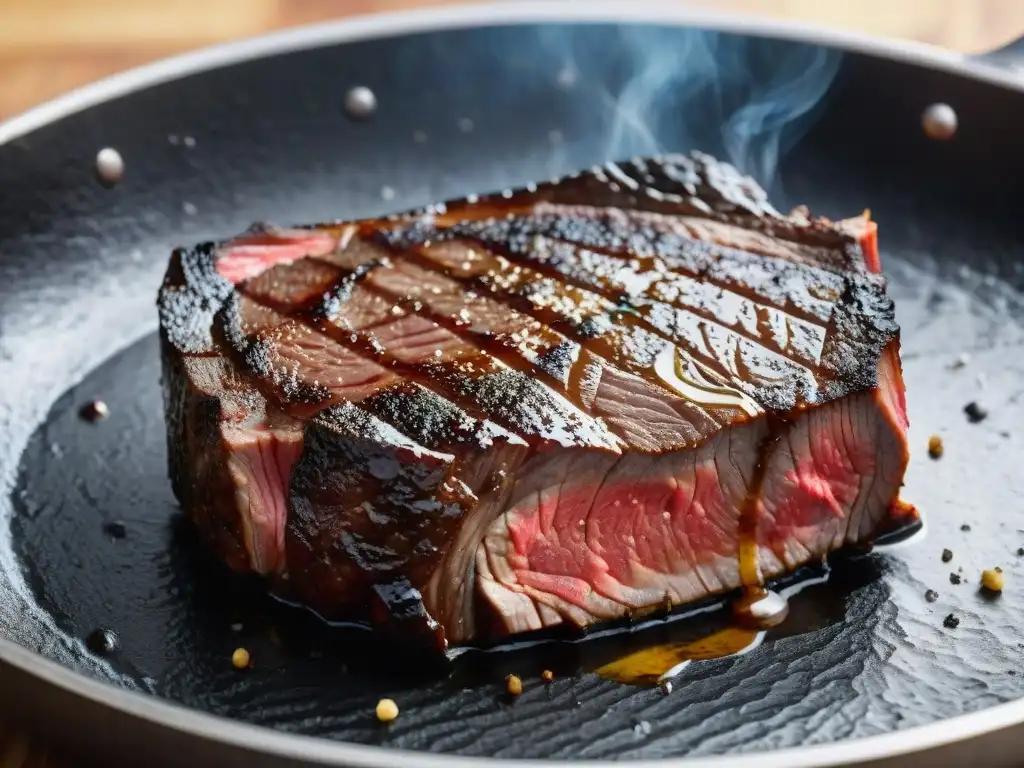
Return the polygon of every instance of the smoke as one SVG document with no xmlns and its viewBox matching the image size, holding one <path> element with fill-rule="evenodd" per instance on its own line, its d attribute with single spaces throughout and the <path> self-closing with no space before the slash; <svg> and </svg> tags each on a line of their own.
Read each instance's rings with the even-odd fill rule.
<svg viewBox="0 0 1024 768">
<path fill-rule="evenodd" d="M 747 37 L 713 31 L 636 25 L 619 27 L 602 36 L 587 30 L 560 28 L 543 32 L 544 46 L 558 49 L 565 63 L 558 82 L 568 90 L 593 88 L 605 106 L 606 160 L 698 148 L 722 156 L 766 185 L 773 184 L 781 156 L 805 134 L 838 71 L 842 55 L 831 49 L 788 41 Z"/>
</svg>

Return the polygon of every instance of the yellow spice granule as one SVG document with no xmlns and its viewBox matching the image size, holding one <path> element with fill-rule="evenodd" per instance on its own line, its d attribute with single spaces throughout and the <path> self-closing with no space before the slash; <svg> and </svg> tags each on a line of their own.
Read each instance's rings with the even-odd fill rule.
<svg viewBox="0 0 1024 768">
<path fill-rule="evenodd" d="M 395 701 L 388 698 L 384 698 L 379 701 L 376 707 L 376 716 L 379 721 L 383 723 L 391 722 L 396 719 L 399 713 L 398 707 Z"/>
<path fill-rule="evenodd" d="M 233 653 L 231 659 L 233 666 L 238 669 L 244 669 L 249 667 L 251 660 L 250 653 L 244 648 L 237 648 Z"/>
</svg>

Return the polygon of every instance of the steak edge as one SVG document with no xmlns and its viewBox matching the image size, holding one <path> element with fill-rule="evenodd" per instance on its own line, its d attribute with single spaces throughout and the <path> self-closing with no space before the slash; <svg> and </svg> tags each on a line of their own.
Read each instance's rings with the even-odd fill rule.
<svg viewBox="0 0 1024 768">
<path fill-rule="evenodd" d="M 759 186 L 729 166 L 697 153 L 600 166 L 570 177 L 480 199 L 470 198 L 391 217 L 289 229 L 259 226 L 233 240 L 174 251 L 158 300 L 170 472 L 174 493 L 210 548 L 234 570 L 264 574 L 278 592 L 330 618 L 362 618 L 444 648 L 563 625 L 581 628 L 749 588 L 917 519 L 897 498 L 909 457 L 898 329 L 880 271 L 874 225 L 864 216 L 841 222 L 773 210 Z"/>
</svg>

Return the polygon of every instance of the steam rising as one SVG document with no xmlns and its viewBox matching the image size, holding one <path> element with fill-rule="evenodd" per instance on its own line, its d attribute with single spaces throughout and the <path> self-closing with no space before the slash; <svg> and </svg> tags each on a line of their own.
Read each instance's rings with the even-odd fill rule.
<svg viewBox="0 0 1024 768">
<path fill-rule="evenodd" d="M 563 29 L 545 31 L 545 45 L 557 45 L 567 58 L 558 82 L 574 80 L 568 87 L 597 88 L 607 108 L 608 127 L 607 160 L 699 148 L 724 157 L 765 184 L 772 184 L 781 155 L 799 139 L 809 126 L 815 109 L 830 88 L 842 58 L 838 52 L 813 45 L 748 37 L 703 30 L 664 28 L 637 25 L 614 29 L 614 42 L 595 51 L 594 34 Z M 575 78 L 566 78 L 565 71 L 578 73 Z"/>
</svg>

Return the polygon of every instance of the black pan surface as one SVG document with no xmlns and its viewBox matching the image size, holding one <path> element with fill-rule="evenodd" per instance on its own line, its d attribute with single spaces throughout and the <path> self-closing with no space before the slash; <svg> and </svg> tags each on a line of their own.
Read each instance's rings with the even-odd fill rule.
<svg viewBox="0 0 1024 768">
<path fill-rule="evenodd" d="M 208 712 L 293 733 L 371 745 L 474 756 L 619 759 L 722 755 L 830 743 L 928 724 L 1024 697 L 1024 557 L 1021 470 L 1024 412 L 1024 217 L 1024 156 L 1015 129 L 1024 117 L 1024 99 L 1015 89 L 863 54 L 842 55 L 788 41 L 717 36 L 714 50 L 746 57 L 752 74 L 778 61 L 824 61 L 838 73 L 806 136 L 784 155 L 772 182 L 779 208 L 800 203 L 837 218 L 870 207 L 881 228 L 882 256 L 901 324 L 914 454 L 904 494 L 923 512 L 927 530 L 902 545 L 836 559 L 828 580 L 800 592 L 789 620 L 749 654 L 689 665 L 670 692 L 603 681 L 592 670 L 629 649 L 714 629 L 715 617 L 659 624 L 584 643 L 466 656 L 447 668 L 408 658 L 353 629 L 331 628 L 264 595 L 259 585 L 232 577 L 203 555 L 181 518 L 167 480 L 153 300 L 171 246 L 239 231 L 255 220 L 301 222 L 377 214 L 571 171 L 620 154 L 649 150 L 649 137 L 621 130 L 609 105 L 641 67 L 622 35 L 649 51 L 693 49 L 697 32 L 675 28 L 595 24 L 448 30 L 297 51 L 196 74 L 103 103 L 0 146 L 0 462 L 0 635 L 82 673 Z M 657 149 L 726 152 L 721 120 L 702 101 L 681 103 L 675 81 L 650 105 Z M 933 101 L 948 101 L 960 111 L 961 130 L 951 142 L 929 141 L 920 130 L 920 110 Z M 127 161 L 126 179 L 109 191 L 94 182 L 92 160 L 100 146 L 117 146 Z M 344 91 L 359 83 L 376 92 L 380 107 L 370 121 L 352 121 L 343 111 Z M 107 657 L 91 652 L 84 639 L 99 627 L 116 631 L 120 647 Z M 403 715 L 386 729 L 373 720 L 373 706 L 382 695 L 397 699 Z M 996 599 L 979 592 L 980 571 L 999 565 L 1008 585 Z M 95 397 L 110 405 L 110 418 L 90 424 L 77 411 Z M 239 644 L 252 650 L 254 670 L 236 673 L 229 656 Z M 526 692 L 514 701 L 503 694 L 503 676 L 511 671 L 524 678 Z M 946 453 L 937 463 L 924 450 L 932 433 L 944 437 Z M 962 408 L 975 400 L 990 414 L 970 424 Z M 765 171 L 762 153 L 748 156 L 751 171 Z M 549 666 L 558 678 L 545 686 L 538 673 Z"/>
</svg>

